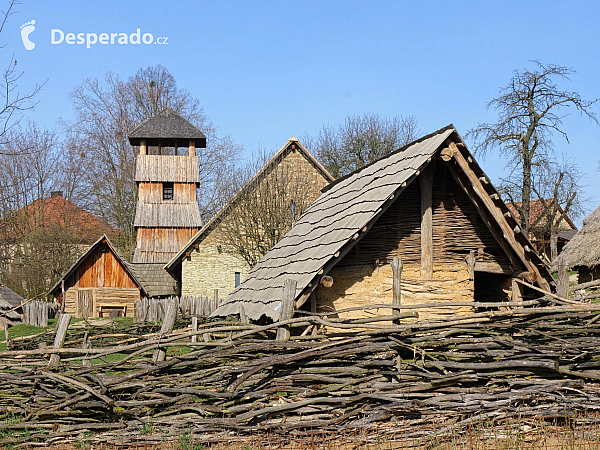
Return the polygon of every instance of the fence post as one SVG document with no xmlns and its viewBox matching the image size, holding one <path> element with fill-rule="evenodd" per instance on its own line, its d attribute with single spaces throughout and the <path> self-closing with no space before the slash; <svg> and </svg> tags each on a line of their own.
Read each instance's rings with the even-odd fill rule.
<svg viewBox="0 0 600 450">
<path fill-rule="evenodd" d="M 402 260 L 398 257 L 394 257 L 391 265 L 393 273 L 393 293 L 392 306 L 401 306 L 401 275 L 403 267 Z M 399 314 L 400 310 L 398 309 L 393 309 L 393 315 Z M 399 320 L 394 320 L 394 324 L 399 324 Z"/>
<path fill-rule="evenodd" d="M 568 298 L 569 284 L 569 271 L 567 270 L 567 266 L 563 264 L 559 264 L 558 268 L 557 291 L 557 295 L 563 298 Z"/>
<path fill-rule="evenodd" d="M 6 349 L 7 351 L 10 350 L 9 334 L 8 329 L 9 331 L 8 322 L 3 320 L 3 326 L 5 334 L 6 345 Z"/>
<path fill-rule="evenodd" d="M 71 315 L 66 313 L 62 313 L 59 318 L 56 325 L 56 334 L 53 346 L 54 349 L 59 349 L 63 347 L 71 317 Z M 55 367 L 59 365 L 60 359 L 60 354 L 53 354 L 50 356 L 49 367 Z M 45 310 L 47 311 L 47 307 Z"/>
<path fill-rule="evenodd" d="M 240 320 L 241 323 L 249 323 L 248 320 L 243 304 L 240 304 L 239 308 Z"/>
<path fill-rule="evenodd" d="M 190 308 L 192 319 L 192 331 L 197 333 L 198 329 L 198 312 L 200 303 L 196 297 L 189 297 L 190 304 Z M 194 334 L 191 338 L 191 343 L 196 343 L 198 336 Z"/>
<path fill-rule="evenodd" d="M 88 333 L 86 330 L 83 340 L 82 349 L 87 349 L 91 348 L 91 344 L 89 340 Z M 90 359 L 88 355 L 86 355 L 83 360 L 82 365 L 85 367 L 90 367 L 91 363 Z"/>
<path fill-rule="evenodd" d="M 294 313 L 294 309 L 297 281 L 290 279 L 286 279 L 284 285 L 282 303 L 281 301 L 280 321 L 291 319 Z M 277 329 L 276 340 L 287 341 L 290 339 L 290 325 L 285 325 Z"/>
<path fill-rule="evenodd" d="M 174 302 L 168 302 L 166 306 L 166 310 L 163 317 L 163 320 L 160 332 L 161 335 L 165 335 L 171 333 L 174 327 L 176 317 L 177 313 L 177 308 Z M 158 347 L 154 352 L 153 357 L 153 362 L 160 362 L 165 360 L 166 355 L 166 351 Z"/>
</svg>

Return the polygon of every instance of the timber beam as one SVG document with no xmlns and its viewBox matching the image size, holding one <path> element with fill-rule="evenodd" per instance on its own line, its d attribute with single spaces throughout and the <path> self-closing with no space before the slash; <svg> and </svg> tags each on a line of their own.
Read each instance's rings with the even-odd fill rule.
<svg viewBox="0 0 600 450">
<path fill-rule="evenodd" d="M 515 231 L 510 227 L 501 211 L 497 206 L 486 190 L 483 184 L 470 167 L 469 163 L 465 158 L 453 141 L 448 147 L 442 150 L 441 154 L 444 161 L 449 161 L 453 159 L 467 178 L 473 191 L 489 212 L 500 228 L 503 237 L 510 245 L 513 251 L 519 258 L 523 264 L 535 274 L 536 280 L 543 289 L 550 291 L 550 286 L 547 280 L 542 277 L 538 267 L 526 257 L 523 245 L 519 243 L 515 235 Z M 510 251 L 507 256 L 511 257 Z M 498 241 L 502 246 L 502 241 Z"/>
</svg>

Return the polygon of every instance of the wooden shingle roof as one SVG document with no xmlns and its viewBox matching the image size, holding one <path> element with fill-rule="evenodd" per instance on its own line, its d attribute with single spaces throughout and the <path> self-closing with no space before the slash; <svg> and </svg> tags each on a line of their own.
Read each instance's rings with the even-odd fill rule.
<svg viewBox="0 0 600 450">
<path fill-rule="evenodd" d="M 297 138 L 293 137 L 288 140 L 240 190 L 197 232 L 175 256 L 165 265 L 165 269 L 174 273 L 174 268 L 180 264 L 183 257 L 195 245 L 204 240 L 221 220 L 232 210 L 243 195 L 253 188 L 291 151 L 297 151 L 322 175 L 324 179 L 330 182 L 334 180 L 333 176 L 329 173 L 307 149 L 299 142 Z"/>
<path fill-rule="evenodd" d="M 168 107 L 145 122 L 141 124 L 129 133 L 129 140 L 131 145 L 139 146 L 142 139 L 145 139 L 148 146 L 154 146 L 158 145 L 160 140 L 163 146 L 174 146 L 177 140 L 179 145 L 188 146 L 187 140 L 195 140 L 195 146 L 199 148 L 206 148 L 206 136 L 199 130 L 170 107 Z"/>
<path fill-rule="evenodd" d="M 453 142 L 464 144 L 454 127 L 450 125 L 418 140 L 336 181 L 326 188 L 324 193 L 306 210 L 293 227 L 257 264 L 250 272 L 248 276 L 224 301 L 212 316 L 225 316 L 238 313 L 242 305 L 248 318 L 257 320 L 263 315 L 274 320 L 278 319 L 285 279 L 292 279 L 297 282 L 296 301 L 301 305 L 318 284 L 320 280 L 368 231 L 375 222 L 400 194 L 408 184 L 415 180 L 434 155 Z M 520 245 L 512 235 L 510 242 L 524 265 L 537 274 L 547 289 L 552 279 L 539 257 L 530 249 L 525 251 L 528 242 L 527 238 L 519 232 Z M 509 226 L 503 213 L 510 215 L 504 203 L 500 201 L 494 212 L 505 228 Z M 482 172 L 475 163 L 472 171 Z"/>
</svg>

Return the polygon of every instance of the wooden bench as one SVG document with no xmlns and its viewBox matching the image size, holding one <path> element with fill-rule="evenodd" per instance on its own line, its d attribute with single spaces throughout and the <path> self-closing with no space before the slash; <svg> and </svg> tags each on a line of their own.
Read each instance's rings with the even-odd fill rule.
<svg viewBox="0 0 600 450">
<path fill-rule="evenodd" d="M 109 317 L 115 317 L 115 315 L 110 315 L 110 312 L 115 311 L 121 313 L 121 317 L 126 317 L 127 306 L 120 304 L 110 304 L 104 303 L 98 305 L 98 313 L 99 317 L 104 317 L 104 312 L 109 312 Z"/>
</svg>

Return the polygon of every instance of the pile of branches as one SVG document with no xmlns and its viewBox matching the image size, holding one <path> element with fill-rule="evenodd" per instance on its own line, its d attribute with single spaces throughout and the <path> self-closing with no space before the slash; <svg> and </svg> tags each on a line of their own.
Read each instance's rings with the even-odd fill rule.
<svg viewBox="0 0 600 450">
<path fill-rule="evenodd" d="M 81 349 L 81 345 L 67 345 L 61 349 L 10 350 L 0 356 L 0 430 L 28 430 L 26 435 L 14 433 L 0 444 L 37 440 L 52 444 L 88 430 L 97 433 L 96 442 L 152 441 L 154 429 L 190 430 L 195 437 L 234 431 L 240 433 L 272 432 L 302 435 L 315 431 L 344 430 L 384 425 L 389 432 L 400 429 L 405 437 L 415 439 L 433 424 L 452 424 L 456 426 L 505 417 L 561 418 L 600 408 L 600 305 L 552 305 L 541 300 L 517 304 L 478 304 L 478 313 L 444 320 L 385 322 L 376 316 L 368 320 L 334 319 L 316 313 L 265 326 L 229 321 L 203 323 L 197 332 L 181 329 L 167 335 L 151 334 L 118 344 Z M 288 341 L 274 340 L 277 327 L 292 327 L 292 338 Z M 154 363 L 151 355 L 158 347 L 167 350 L 167 360 Z M 52 369 L 47 367 L 48 354 L 61 354 L 61 365 Z M 84 359 L 91 360 L 92 365 L 82 365 Z"/>
</svg>

